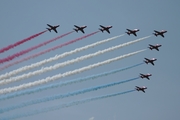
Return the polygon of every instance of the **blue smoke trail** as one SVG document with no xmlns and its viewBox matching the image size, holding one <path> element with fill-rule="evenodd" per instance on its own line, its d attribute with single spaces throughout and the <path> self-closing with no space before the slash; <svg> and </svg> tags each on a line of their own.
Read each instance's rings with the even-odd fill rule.
<svg viewBox="0 0 180 120">
<path fill-rule="evenodd" d="M 35 104 L 42 103 L 42 102 L 46 102 L 58 99 L 62 99 L 63 98 L 72 96 L 86 93 L 87 92 L 95 91 L 96 90 L 105 88 L 115 86 L 113 85 L 118 85 L 124 83 L 132 81 L 139 79 L 139 77 L 135 77 L 137 78 L 134 78 L 122 81 L 111 83 L 99 86 L 94 87 L 81 90 L 75 91 L 76 92 L 72 92 L 65 94 L 60 94 L 44 98 L 34 100 L 28 101 L 30 102 L 25 102 L 18 105 L 16 105 L 2 109 L 0 109 L 0 113 L 2 113 L 6 112 L 20 108 L 21 108 Z"/>
<path fill-rule="evenodd" d="M 130 93 L 135 91 L 137 90 L 131 90 L 123 92 L 122 92 L 111 94 L 106 95 L 102 96 L 100 96 L 92 98 L 84 99 L 85 100 L 74 101 L 66 104 L 62 104 L 47 108 L 45 108 L 38 110 L 34 110 L 34 111 L 22 114 L 19 114 L 5 118 L 0 118 L 0 120 L 10 120 L 19 118 L 26 117 L 39 114 L 42 113 L 44 113 L 57 110 L 68 107 L 71 107 L 72 106 L 81 104 L 93 101 L 107 98 L 116 96 L 125 94 Z"/>
<path fill-rule="evenodd" d="M 51 84 L 43 86 L 28 90 L 18 92 L 10 94 L 4 95 L 1 97 L 0 96 L 0 101 L 3 100 L 14 98 L 20 96 L 22 96 L 28 94 L 32 94 L 37 92 L 41 92 L 41 91 L 53 88 L 61 87 L 63 86 L 72 84 L 81 82 L 86 81 L 91 79 L 95 79 L 101 77 L 113 74 L 126 70 L 139 66 L 145 63 L 143 62 L 144 63 L 139 63 L 128 67 L 116 69 L 114 70 L 102 73 L 89 76 L 85 77 L 72 80 L 64 82 L 54 83 L 56 84 Z"/>
</svg>

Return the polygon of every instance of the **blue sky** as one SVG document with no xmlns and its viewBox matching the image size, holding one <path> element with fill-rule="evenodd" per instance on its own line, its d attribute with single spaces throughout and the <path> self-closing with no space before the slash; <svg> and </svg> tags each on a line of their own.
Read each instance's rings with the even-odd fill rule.
<svg viewBox="0 0 180 120">
<path fill-rule="evenodd" d="M 30 95 L 27 95 L 4 101 L 0 101 L 0 106 L 3 108 L 31 100 L 61 93 L 66 93 L 95 86 L 136 77 L 141 73 L 152 73 L 151 80 L 141 79 L 112 87 L 67 98 L 39 104 L 11 111 L 6 113 L 0 114 L 0 118 L 2 118 L 16 114 L 20 114 L 61 104 L 83 99 L 114 93 L 121 92 L 133 89 L 136 85 L 140 86 L 144 85 L 148 87 L 145 94 L 140 92 L 135 92 L 127 94 L 91 102 L 41 114 L 24 118 L 22 120 L 42 119 L 47 120 L 51 119 L 55 120 L 64 119 L 70 120 L 73 119 L 86 120 L 92 117 L 96 120 L 115 120 L 120 119 L 127 120 L 132 119 L 145 120 L 157 120 L 161 119 L 166 120 L 180 118 L 179 111 L 180 111 L 179 82 L 179 63 L 180 59 L 179 54 L 179 30 L 180 22 L 179 6 L 180 2 L 177 0 L 172 1 L 166 0 L 138 0 L 127 1 L 113 0 L 115 1 L 101 0 L 97 1 L 95 0 L 87 1 L 79 0 L 78 2 L 61 0 L 47 1 L 49 0 L 39 1 L 35 0 L 27 1 L 20 0 L 11 2 L 2 0 L 0 6 L 0 10 L 1 20 L 0 24 L 1 28 L 0 30 L 1 34 L 0 38 L 1 42 L 0 47 L 1 48 L 44 30 L 47 23 L 54 25 L 59 24 L 58 33 L 48 32 L 38 37 L 4 53 L 0 54 L 2 58 L 35 45 L 56 37 L 72 30 L 74 25 L 88 25 L 85 30 L 86 34 L 96 31 L 100 24 L 105 25 L 112 25 L 111 34 L 103 33 L 99 33 L 83 40 L 54 51 L 48 53 L 41 56 L 14 66 L 0 72 L 0 75 L 18 68 L 65 52 L 108 38 L 118 35 L 123 34 L 127 28 L 132 29 L 136 28 L 140 29 L 136 37 L 126 35 L 120 38 L 96 47 L 80 52 L 43 66 L 44 67 L 68 60 L 126 42 L 150 35 L 152 35 L 153 30 L 167 30 L 165 38 L 152 36 L 151 38 L 135 44 L 86 60 L 56 70 L 14 83 L 2 86 L 0 88 L 10 87 L 24 83 L 30 82 L 61 73 L 72 70 L 108 59 L 131 52 L 147 48 L 148 44 L 163 44 L 159 52 L 149 50 L 134 56 L 89 70 L 85 72 L 60 79 L 51 83 L 56 83 L 60 81 L 67 81 L 73 79 L 124 67 L 142 62 L 144 57 L 153 57 L 158 58 L 154 66 L 144 64 L 144 65 L 125 71 L 119 73 L 80 83 L 53 89 Z M 31 52 L 14 60 L 15 61 L 24 57 L 76 38 L 83 36 L 83 33 L 74 33 Z M 6 65 L 2 63 L 0 66 Z M 31 70 L 40 69 L 42 67 Z"/>
</svg>

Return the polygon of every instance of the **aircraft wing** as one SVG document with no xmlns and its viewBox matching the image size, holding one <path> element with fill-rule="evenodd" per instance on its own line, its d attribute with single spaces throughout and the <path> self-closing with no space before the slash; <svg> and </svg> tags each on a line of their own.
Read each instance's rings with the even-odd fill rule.
<svg viewBox="0 0 180 120">
<path fill-rule="evenodd" d="M 52 27 L 51 25 L 47 24 L 47 26 Z"/>
<path fill-rule="evenodd" d="M 154 30 L 154 32 L 159 33 L 159 31 Z"/>
<path fill-rule="evenodd" d="M 80 30 L 82 31 L 80 32 L 85 33 L 83 29 Z"/>
<path fill-rule="evenodd" d="M 109 29 L 105 30 L 110 34 L 110 33 Z"/>
<path fill-rule="evenodd" d="M 145 92 L 144 88 L 142 91 L 145 93 Z"/>
<path fill-rule="evenodd" d="M 163 36 L 165 35 L 161 34 L 162 37 L 165 37 Z"/>
<path fill-rule="evenodd" d="M 151 62 L 152 65 L 155 65 L 153 64 L 155 63 Z"/>
<path fill-rule="evenodd" d="M 73 25 L 77 28 L 81 28 L 79 26 L 75 25 Z"/>
<path fill-rule="evenodd" d="M 130 31 L 131 31 L 133 30 L 127 29 L 125 30 Z"/>
<path fill-rule="evenodd" d="M 154 47 L 153 45 L 149 44 L 149 46 Z"/>
<path fill-rule="evenodd" d="M 105 28 L 107 28 L 101 25 L 100 26 L 100 27 Z"/>
<path fill-rule="evenodd" d="M 145 58 L 143 59 L 150 60 L 146 58 Z"/>
<path fill-rule="evenodd" d="M 134 33 L 133 32 L 134 36 L 138 36 L 136 35 L 138 34 Z"/>
<path fill-rule="evenodd" d="M 58 33 L 56 29 L 52 29 L 57 33 Z"/>
</svg>

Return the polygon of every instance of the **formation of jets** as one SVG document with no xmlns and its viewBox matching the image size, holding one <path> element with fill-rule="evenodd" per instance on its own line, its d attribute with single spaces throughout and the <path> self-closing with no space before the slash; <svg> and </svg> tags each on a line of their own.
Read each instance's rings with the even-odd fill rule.
<svg viewBox="0 0 180 120">
<path fill-rule="evenodd" d="M 108 30 L 114 26 L 107 26 L 99 25 L 101 28 L 98 29 L 102 32 L 104 32 L 105 31 L 110 34 L 110 30 Z M 141 30 L 137 29 L 130 30 L 132 29 L 125 29 L 128 31 L 124 32 L 128 34 L 128 35 L 133 34 L 134 36 L 138 36 L 137 35 L 136 33 Z M 80 32 L 85 33 L 84 30 L 84 28 L 88 27 L 84 25 L 85 26 L 80 26 L 74 25 L 75 28 L 73 30 L 77 31 L 75 32 L 82 31 Z M 154 30 L 154 33 L 152 33 L 156 36 L 160 35 L 160 36 L 164 37 L 164 33 L 168 32 L 166 30 L 162 30 L 160 31 Z M 57 29 L 57 27 L 61 26 L 59 25 L 53 26 L 48 24 L 46 25 L 50 27 L 45 29 L 47 29 L 51 32 L 52 29 L 54 32 L 58 33 L 56 29 Z M 154 49 L 156 49 L 155 47 Z"/>
<path fill-rule="evenodd" d="M 84 34 L 85 33 L 84 29 L 88 26 L 83 25 L 85 26 L 80 26 L 74 25 L 75 28 L 72 29 L 76 31 L 76 32 L 80 31 Z M 110 34 L 110 30 L 109 29 L 113 27 L 111 26 L 107 26 L 99 25 L 101 28 L 98 29 L 102 32 L 104 32 L 105 31 Z M 125 29 L 128 30 L 124 33 L 127 33 L 129 35 L 134 34 L 132 35 L 137 36 L 137 34 L 136 33 L 141 30 L 137 29 Z M 163 37 L 164 39 L 164 33 L 168 32 L 166 30 L 162 30 L 160 31 L 154 30 L 154 33 L 153 34 L 157 37 L 159 35 Z M 48 24 L 46 25 L 50 28 L 46 28 L 51 32 L 51 30 L 52 30 L 57 33 L 58 33 L 57 30 L 57 29 L 60 25 L 53 26 Z M 163 46 L 159 44 L 153 45 L 149 44 L 149 47 L 147 47 L 151 50 L 155 49 L 155 50 L 159 51 L 159 47 Z M 158 60 L 155 58 L 150 59 L 146 58 L 143 59 L 145 59 L 144 61 L 146 64 L 151 63 L 153 65 L 154 65 L 154 61 Z M 149 77 L 153 75 L 149 73 L 148 74 L 144 74 L 140 73 L 140 78 L 143 78 L 141 79 L 145 78 L 149 80 L 151 79 Z M 142 87 L 136 86 L 135 87 L 135 88 L 137 91 L 141 91 L 145 93 L 145 89 L 147 89 L 147 87 L 143 86 Z"/>
<path fill-rule="evenodd" d="M 149 47 L 147 47 L 151 50 L 155 49 L 155 50 L 159 51 L 159 47 L 163 46 L 159 44 L 153 45 L 149 44 Z M 160 36 L 164 37 L 164 33 L 168 32 L 164 30 L 160 31 L 158 31 L 154 30 L 155 33 L 152 33 L 156 36 L 160 35 Z M 158 60 L 155 58 L 150 59 L 146 58 L 144 58 L 145 60 L 144 61 L 146 64 L 151 63 L 153 65 L 154 65 L 154 61 Z M 149 73 L 145 74 L 140 73 L 140 78 L 143 78 L 141 79 L 145 78 L 149 80 L 151 79 L 149 77 L 153 75 Z M 145 89 L 147 89 L 147 87 L 143 86 L 142 87 L 136 86 L 135 85 L 135 89 L 138 91 L 141 91 L 145 93 Z M 129 29 L 127 33 L 130 35 Z"/>
</svg>

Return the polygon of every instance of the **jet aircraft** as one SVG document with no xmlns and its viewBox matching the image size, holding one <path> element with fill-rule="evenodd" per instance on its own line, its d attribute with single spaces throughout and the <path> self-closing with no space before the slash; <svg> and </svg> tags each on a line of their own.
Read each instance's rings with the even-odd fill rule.
<svg viewBox="0 0 180 120">
<path fill-rule="evenodd" d="M 146 64 L 151 63 L 153 65 L 154 65 L 154 61 L 158 60 L 155 58 L 150 59 L 146 58 L 143 58 L 146 60 L 144 61 Z"/>
<path fill-rule="evenodd" d="M 140 72 L 140 76 L 142 79 L 145 78 L 149 80 L 151 79 L 149 77 L 153 75 L 148 73 L 149 74 L 141 74 Z"/>
<path fill-rule="evenodd" d="M 155 33 L 152 33 L 157 37 L 158 35 L 162 35 L 160 36 L 164 37 L 164 33 L 168 32 L 165 30 L 158 31 L 154 30 Z"/>
<path fill-rule="evenodd" d="M 137 88 L 134 88 L 138 91 L 141 91 L 145 93 L 145 89 L 147 89 L 147 87 L 143 86 L 142 87 L 134 86 Z"/>
<path fill-rule="evenodd" d="M 83 33 L 85 33 L 83 29 L 87 27 L 88 26 L 80 26 L 82 27 L 75 25 L 73 26 L 77 27 L 73 29 L 77 32 L 80 31 Z"/>
<path fill-rule="evenodd" d="M 47 26 L 51 27 L 49 28 L 45 28 L 48 29 L 51 33 L 51 30 L 54 30 L 54 32 L 58 33 L 56 29 L 56 28 L 60 26 L 61 25 L 54 26 L 47 24 Z"/>
<path fill-rule="evenodd" d="M 101 28 L 98 29 L 102 31 L 102 32 L 105 31 L 109 33 L 110 35 L 110 33 L 109 29 L 113 27 L 111 26 L 107 26 L 107 27 L 100 25 Z"/>
<path fill-rule="evenodd" d="M 128 31 L 126 32 L 128 35 L 133 34 L 135 36 L 137 36 L 136 32 L 141 31 L 138 29 L 131 30 L 129 29 L 125 29 Z"/>
<path fill-rule="evenodd" d="M 158 51 L 159 51 L 159 47 L 163 46 L 159 44 L 153 45 L 149 44 L 149 47 L 148 48 L 152 50 L 155 49 Z"/>
</svg>

